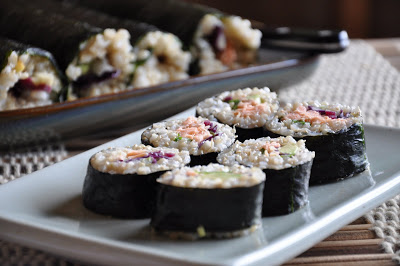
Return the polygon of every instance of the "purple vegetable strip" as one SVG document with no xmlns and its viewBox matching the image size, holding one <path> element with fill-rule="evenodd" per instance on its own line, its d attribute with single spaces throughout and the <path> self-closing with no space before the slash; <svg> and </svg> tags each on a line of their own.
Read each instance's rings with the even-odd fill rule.
<svg viewBox="0 0 400 266">
<path fill-rule="evenodd" d="M 340 112 L 338 116 L 338 118 L 346 118 L 350 117 L 350 114 L 348 113 L 344 113 L 343 110 L 340 110 Z"/>
<path fill-rule="evenodd" d="M 31 78 L 28 78 L 24 79 L 20 79 L 10 90 L 13 96 L 17 98 L 22 96 L 23 92 L 27 90 L 32 91 L 44 91 L 48 93 L 50 93 L 52 89 L 49 85 L 43 83 L 41 84 L 34 84 Z"/>
<path fill-rule="evenodd" d="M 217 134 L 215 134 L 205 139 L 200 142 L 198 147 L 200 148 L 205 142 L 206 141 L 208 141 L 212 139 L 217 136 L 219 136 L 218 132 Z"/>
<path fill-rule="evenodd" d="M 121 73 L 121 71 L 117 70 L 113 70 L 115 71 L 109 71 L 105 72 L 99 76 L 93 73 L 90 73 L 80 76 L 77 80 L 73 82 L 74 87 L 82 89 L 84 89 L 95 83 L 99 83 L 100 82 L 118 77 Z"/>
<path fill-rule="evenodd" d="M 224 33 L 224 29 L 220 26 L 216 26 L 211 33 L 211 34 L 206 37 L 207 38 L 215 53 L 219 53 L 223 51 L 226 47 L 226 38 Z"/>
<path fill-rule="evenodd" d="M 332 119 L 343 118 L 341 115 L 343 115 L 343 111 L 341 109 L 341 112 L 338 117 L 335 111 L 332 111 L 320 109 L 312 106 L 308 106 L 308 108 L 306 109 L 310 110 L 315 111 L 323 115 L 327 116 Z M 346 117 L 348 117 L 347 115 Z"/>
<path fill-rule="evenodd" d="M 213 133 L 217 133 L 216 132 L 218 128 L 216 124 L 215 126 L 211 121 L 207 120 L 205 121 L 204 122 L 205 126 L 209 126 L 208 132 L 209 131 Z"/>
<path fill-rule="evenodd" d="M 172 153 L 164 153 L 161 151 L 154 151 L 156 152 L 151 152 L 149 153 L 145 156 L 132 159 L 126 160 L 127 161 L 121 160 L 118 161 L 121 162 L 129 162 L 142 159 L 145 158 L 151 158 L 153 164 L 157 162 L 160 159 L 165 158 L 163 159 L 168 159 L 173 157 L 176 155 Z"/>
<path fill-rule="evenodd" d="M 224 102 L 228 102 L 232 100 L 233 98 L 230 96 L 228 96 L 224 98 L 223 101 Z"/>
</svg>

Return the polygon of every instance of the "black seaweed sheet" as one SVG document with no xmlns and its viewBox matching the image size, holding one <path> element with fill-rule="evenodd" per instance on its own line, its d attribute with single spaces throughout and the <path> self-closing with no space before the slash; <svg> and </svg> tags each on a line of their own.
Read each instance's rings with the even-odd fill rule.
<svg viewBox="0 0 400 266">
<path fill-rule="evenodd" d="M 257 185 L 249 187 L 238 187 L 227 189 L 218 188 L 214 189 L 198 188 L 185 188 L 162 184 L 158 186 L 157 196 L 155 210 L 151 220 L 151 226 L 160 231 L 172 231 L 197 233 L 197 229 L 201 226 L 208 232 L 231 232 L 248 228 L 259 223 L 262 205 L 262 193 L 264 186 L 264 182 Z"/>
<path fill-rule="evenodd" d="M 176 0 L 136 0 L 132 1 L 120 0 L 83 0 L 77 1 L 71 0 L 71 1 L 121 18 L 132 19 L 145 22 L 151 24 L 176 35 L 182 40 L 184 44 L 188 46 L 191 44 L 194 34 L 197 29 L 199 21 L 207 14 L 217 14 L 221 16 L 222 12 L 209 7 Z"/>
<path fill-rule="evenodd" d="M 39 56 L 48 60 L 52 65 L 58 77 L 61 81 L 64 87 L 67 83 L 66 78 L 60 70 L 57 64 L 55 59 L 51 53 L 43 49 L 31 46 L 20 42 L 5 38 L 0 37 L 0 73 L 7 64 L 10 54 L 14 51 L 18 53 L 18 54 L 22 54 L 27 53 L 31 55 Z M 56 102 L 57 101 L 55 93 L 52 96 Z"/>
<path fill-rule="evenodd" d="M 49 51 L 54 55 L 61 69 L 64 71 L 78 53 L 80 44 L 92 36 L 102 32 L 102 29 L 90 26 L 89 24 L 66 18 L 60 15 L 50 13 L 42 9 L 30 7 L 25 9 L 18 1 L 2 0 L 0 3 L 0 34 L 5 37 L 36 46 Z"/>
<path fill-rule="evenodd" d="M 33 55 L 40 56 L 49 60 L 55 69 L 55 70 L 59 72 L 57 73 L 60 77 L 61 79 L 61 74 L 59 71 L 58 67 L 54 58 L 52 54 L 49 52 L 43 49 L 35 47 L 19 42 L 6 38 L 0 36 L 0 71 L 4 68 L 7 63 L 9 55 L 14 51 L 18 53 L 18 54 L 22 54 L 27 53 Z"/>
<path fill-rule="evenodd" d="M 88 23 L 91 25 L 102 28 L 111 28 L 118 29 L 122 28 L 128 30 L 131 36 L 131 42 L 133 45 L 141 38 L 147 33 L 153 31 L 158 31 L 159 29 L 152 25 L 142 22 L 132 21 L 134 20 L 121 19 L 93 9 L 91 9 L 68 2 L 64 2 L 52 0 L 34 0 L 29 2 L 30 6 L 36 7 L 40 6 L 40 8 L 44 9 L 49 12 L 61 15 L 79 21 Z"/>
<path fill-rule="evenodd" d="M 217 160 L 218 153 L 216 152 L 212 152 L 208 153 L 199 155 L 192 155 L 190 156 L 191 158 L 190 166 L 192 167 L 198 165 L 207 165 L 210 163 L 218 163 Z"/>
<path fill-rule="evenodd" d="M 104 173 L 97 170 L 89 163 L 82 191 L 83 203 L 85 207 L 97 213 L 123 218 L 149 218 L 154 208 L 154 203 L 156 195 L 156 188 L 157 184 L 156 179 L 166 171 L 157 172 L 146 175 L 128 174 L 114 174 Z"/>
<path fill-rule="evenodd" d="M 297 166 L 280 170 L 268 169 L 263 169 L 263 171 L 266 175 L 262 213 L 262 217 L 269 216 L 283 215 L 294 212 L 307 204 L 309 183 L 311 169 L 313 162 L 311 161 Z"/>
<path fill-rule="evenodd" d="M 365 139 L 363 125 L 359 124 L 354 124 L 349 128 L 334 134 L 330 134 L 318 136 L 309 136 L 302 138 L 294 138 L 297 139 L 302 139 L 306 140 L 306 147 L 310 150 L 315 152 L 315 156 L 310 179 L 310 184 L 317 184 L 337 181 L 344 178 L 349 177 L 364 171 L 368 165 L 368 161 L 366 155 Z M 279 135 L 265 129 L 265 136 L 278 137 Z"/>
</svg>

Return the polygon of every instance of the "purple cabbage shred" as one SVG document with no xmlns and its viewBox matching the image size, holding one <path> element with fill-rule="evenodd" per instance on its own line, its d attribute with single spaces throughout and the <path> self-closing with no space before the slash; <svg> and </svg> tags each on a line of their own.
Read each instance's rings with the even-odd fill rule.
<svg viewBox="0 0 400 266">
<path fill-rule="evenodd" d="M 217 136 L 219 136 L 219 133 L 217 133 L 205 139 L 200 142 L 198 147 L 200 148 L 205 142 L 210 140 Z"/>
<path fill-rule="evenodd" d="M 226 47 L 226 39 L 225 35 L 224 30 L 221 26 L 216 26 L 211 33 L 211 34 L 206 37 L 208 40 L 214 51 L 214 52 L 219 53 L 223 51 Z"/>
<path fill-rule="evenodd" d="M 215 134 L 217 130 L 217 125 L 214 125 L 211 121 L 207 120 L 204 121 L 205 126 L 209 126 L 208 132 L 209 131 Z"/>
<path fill-rule="evenodd" d="M 332 119 L 336 119 L 340 117 L 335 113 L 337 112 L 333 111 L 332 111 L 320 109 L 312 106 L 308 106 L 307 110 L 310 110 L 315 111 L 321 114 L 322 115 L 323 115 L 327 116 Z M 342 109 L 341 112 L 343 112 Z"/>
<path fill-rule="evenodd" d="M 52 89 L 49 85 L 45 84 L 34 84 L 31 78 L 27 78 L 25 79 L 20 79 L 10 90 L 13 96 L 17 98 L 22 96 L 23 92 L 27 90 L 32 91 L 44 91 L 48 93 L 50 93 Z"/>
<path fill-rule="evenodd" d="M 228 102 L 232 100 L 233 98 L 230 96 L 228 96 L 224 98 L 223 101 L 224 102 Z"/>
<path fill-rule="evenodd" d="M 175 156 L 175 154 L 173 153 L 164 153 L 161 151 L 154 151 L 156 152 L 151 152 L 149 153 L 145 156 L 132 159 L 126 160 L 127 161 L 121 160 L 118 161 L 123 162 L 129 162 L 142 159 L 145 158 L 151 158 L 153 164 L 157 162 L 159 160 L 163 158 L 165 159 L 169 159 Z"/>
<path fill-rule="evenodd" d="M 74 87 L 76 87 L 82 89 L 88 88 L 90 85 L 118 77 L 121 73 L 121 71 L 119 70 L 112 70 L 114 71 L 109 71 L 105 72 L 100 75 L 99 76 L 93 73 L 89 73 L 81 76 L 73 83 Z"/>
</svg>

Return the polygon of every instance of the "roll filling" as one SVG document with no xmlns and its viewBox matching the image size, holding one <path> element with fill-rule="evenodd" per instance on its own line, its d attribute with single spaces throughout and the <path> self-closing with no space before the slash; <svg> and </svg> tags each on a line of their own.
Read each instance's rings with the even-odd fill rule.
<svg viewBox="0 0 400 266">
<path fill-rule="evenodd" d="M 159 31 L 153 31 L 148 33 L 138 41 L 134 48 L 135 53 L 137 56 L 136 67 L 132 84 L 136 88 L 138 88 L 155 85 L 166 82 L 179 80 L 188 78 L 188 72 L 191 59 L 191 54 L 188 52 L 183 50 L 182 44 L 178 38 L 172 34 Z"/>
<path fill-rule="evenodd" d="M 193 44 L 194 52 L 197 56 L 200 72 L 200 74 L 207 74 L 219 72 L 238 67 L 245 66 L 255 61 L 256 52 L 260 45 L 262 33 L 256 29 L 252 29 L 250 21 L 237 16 L 222 16 L 207 14 L 200 20 L 198 28 L 194 36 Z"/>
<path fill-rule="evenodd" d="M 34 107 L 52 104 L 57 94 L 61 91 L 63 84 L 59 71 L 55 63 L 54 59 L 50 53 L 41 49 L 29 47 L 25 45 L 6 39 L 0 38 L 0 57 L 2 57 L 3 63 L 0 74 L 0 110 L 10 110 L 22 108 Z"/>
<path fill-rule="evenodd" d="M 297 139 L 303 139 L 307 141 L 307 145 L 309 149 L 315 151 L 316 155 L 312 169 L 310 183 L 314 184 L 330 182 L 353 176 L 367 169 L 368 165 L 365 142 L 362 116 L 360 108 L 338 104 L 330 104 L 326 102 L 311 101 L 298 103 L 288 104 L 278 110 L 274 118 L 268 121 L 264 127 L 265 131 L 265 135 L 273 137 L 280 136 L 291 136 Z"/>
<path fill-rule="evenodd" d="M 150 224 L 157 231 L 172 237 L 195 239 L 207 237 L 234 237 L 253 232 L 260 224 L 262 200 L 262 192 L 266 175 L 259 168 L 249 168 L 237 165 L 230 167 L 217 164 L 210 164 L 205 166 L 187 167 L 172 170 L 162 175 L 157 181 L 159 185 L 155 209 Z"/>
<path fill-rule="evenodd" d="M 80 45 L 78 54 L 68 66 L 66 70 L 66 75 L 72 82 L 75 92 L 81 97 L 86 97 L 97 96 L 103 94 L 122 91 L 124 90 L 129 77 L 133 71 L 132 61 L 134 61 L 135 57 L 130 44 L 130 35 L 128 31 L 124 29 L 105 29 L 102 33 L 96 34 Z"/>
</svg>

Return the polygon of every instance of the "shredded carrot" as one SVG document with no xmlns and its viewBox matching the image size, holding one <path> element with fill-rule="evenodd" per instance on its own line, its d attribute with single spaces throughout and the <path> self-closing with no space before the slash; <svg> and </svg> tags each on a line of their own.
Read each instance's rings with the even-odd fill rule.
<svg viewBox="0 0 400 266">
<path fill-rule="evenodd" d="M 189 170 L 186 172 L 187 176 L 197 176 L 198 175 L 195 171 Z"/>
<path fill-rule="evenodd" d="M 134 158 L 138 158 L 143 157 L 147 155 L 147 151 L 143 150 L 134 150 L 130 151 L 127 155 L 127 157 L 130 157 L 134 159 Z"/>
<path fill-rule="evenodd" d="M 264 146 L 263 144 L 263 148 L 265 149 L 265 152 L 269 154 L 276 153 L 278 152 L 278 150 L 280 147 L 281 146 L 280 143 L 276 142 L 267 142 L 267 144 L 266 142 Z"/>
<path fill-rule="evenodd" d="M 234 113 L 235 116 L 247 117 L 251 117 L 259 114 L 265 112 L 265 108 L 266 108 L 265 104 L 260 104 L 252 100 L 250 101 L 241 101 L 238 105 L 236 110 Z"/>
<path fill-rule="evenodd" d="M 231 66 L 237 59 L 237 53 L 231 41 L 227 40 L 227 44 L 225 49 L 217 55 L 217 57 L 224 65 Z"/>
<path fill-rule="evenodd" d="M 188 117 L 182 124 L 184 126 L 177 129 L 177 130 L 180 134 L 182 137 L 192 139 L 196 141 L 196 142 L 200 142 L 205 139 L 211 136 L 211 134 L 203 123 L 198 123 L 198 120 L 194 117 L 190 116 L 192 117 Z"/>
<path fill-rule="evenodd" d="M 299 105 L 293 112 L 289 113 L 285 116 L 285 119 L 298 120 L 300 120 L 311 123 L 316 123 L 316 122 L 321 124 L 328 123 L 333 119 L 328 116 L 324 116 L 319 113 L 319 112 L 311 110 L 307 110 L 306 106 Z M 344 120 L 345 119 L 339 118 L 334 120 L 339 121 Z"/>
</svg>

